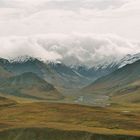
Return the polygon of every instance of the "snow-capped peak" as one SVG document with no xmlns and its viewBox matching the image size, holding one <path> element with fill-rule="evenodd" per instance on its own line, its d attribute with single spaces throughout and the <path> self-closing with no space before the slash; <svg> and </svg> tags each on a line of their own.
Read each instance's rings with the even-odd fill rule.
<svg viewBox="0 0 140 140">
<path fill-rule="evenodd" d="M 90 69 L 98 70 L 100 69 L 104 70 L 102 69 L 112 68 L 114 67 L 121 68 L 128 64 L 131 64 L 137 61 L 138 60 L 140 60 L 140 53 L 139 53 L 132 55 L 133 54 L 128 54 L 120 60 L 114 58 L 110 58 L 108 61 L 104 60 L 104 62 L 98 64 L 98 65 L 96 64 L 91 67 L 89 67 L 85 65 L 69 65 L 65 64 L 66 65 L 73 69 L 78 69 L 80 68 L 89 70 Z M 37 60 L 44 62 L 47 64 L 55 65 L 60 64 L 64 64 L 61 61 L 44 61 L 40 58 L 38 58 L 32 57 L 28 55 L 23 55 L 25 56 L 21 56 L 14 58 L 10 58 L 9 61 L 11 63 L 24 63 L 28 61 L 32 61 Z"/>
<path fill-rule="evenodd" d="M 36 58 L 26 55 L 22 56 L 19 56 L 14 58 L 10 58 L 9 61 L 11 63 L 24 63 L 28 61 L 33 61 L 37 59 L 39 60 L 41 59 Z"/>
<path fill-rule="evenodd" d="M 133 55 L 129 54 L 127 55 L 122 59 L 121 60 L 119 63 L 119 68 L 121 68 L 128 64 L 131 64 L 139 60 L 140 60 L 140 53 L 138 53 Z"/>
</svg>

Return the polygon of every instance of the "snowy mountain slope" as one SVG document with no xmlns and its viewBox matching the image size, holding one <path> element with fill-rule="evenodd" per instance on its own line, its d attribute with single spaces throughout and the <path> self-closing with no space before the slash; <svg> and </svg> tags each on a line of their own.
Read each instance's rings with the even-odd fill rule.
<svg viewBox="0 0 140 140">
<path fill-rule="evenodd" d="M 111 73 L 107 75 L 102 77 L 95 81 L 91 84 L 82 90 L 83 91 L 87 93 L 93 94 L 96 95 L 105 95 L 111 98 L 114 98 L 117 102 L 117 103 L 121 101 L 139 103 L 140 101 L 140 64 L 140 60 L 137 61 L 131 64 L 129 64 L 123 67 L 118 69 Z"/>
<path fill-rule="evenodd" d="M 126 65 L 129 64 L 131 64 L 139 60 L 140 60 L 140 53 L 138 53 L 133 55 L 129 54 L 127 55 L 122 59 L 121 60 L 119 63 L 119 68 L 121 68 Z"/>
<path fill-rule="evenodd" d="M 88 67 L 84 65 L 73 65 L 69 66 L 64 64 L 63 63 L 58 61 L 54 62 L 47 61 L 43 61 L 39 58 L 36 58 L 28 56 L 22 56 L 11 59 L 9 61 L 5 59 L 0 59 L 0 65 L 11 72 L 15 75 L 18 75 L 27 72 L 32 72 L 36 74 L 47 81 L 48 82 L 52 84 L 56 87 L 60 89 L 64 88 L 66 89 L 81 88 L 93 82 L 99 78 L 103 76 L 107 75 L 120 68 L 128 64 L 134 63 L 136 61 L 140 59 L 140 53 L 132 55 L 127 55 L 119 61 L 115 59 L 111 59 L 110 63 L 109 61 L 108 61 L 102 65 L 97 65 L 90 67 Z"/>
<path fill-rule="evenodd" d="M 7 61 L 1 59 L 0 66 L 4 67 L 5 68 L 10 72 L 11 72 L 15 75 L 19 75 L 27 72 L 31 72 L 36 74 L 40 77 L 47 81 L 48 82 L 52 84 L 56 87 L 61 88 L 79 88 L 82 86 L 89 84 L 91 81 L 91 80 L 73 70 L 73 69 L 63 64 L 59 63 L 54 63 L 56 64 L 49 62 L 50 63 L 46 63 L 42 61 L 37 59 L 38 58 L 26 57 L 22 57 L 22 59 L 19 59 L 17 58 L 13 60 Z"/>
</svg>

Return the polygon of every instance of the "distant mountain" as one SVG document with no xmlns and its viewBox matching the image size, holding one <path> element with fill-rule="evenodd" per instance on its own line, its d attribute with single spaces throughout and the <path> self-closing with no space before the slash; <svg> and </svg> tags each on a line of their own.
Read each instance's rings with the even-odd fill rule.
<svg viewBox="0 0 140 140">
<path fill-rule="evenodd" d="M 131 64 L 139 60 L 140 60 L 140 53 L 136 53 L 138 54 L 132 54 L 134 55 L 129 54 L 125 56 L 125 57 L 118 61 L 117 62 L 115 58 L 113 62 L 113 60 L 109 61 L 111 62 L 105 63 L 102 65 L 97 65 L 89 68 L 85 66 L 79 66 L 73 67 L 74 71 L 76 69 L 77 72 L 86 77 L 89 77 L 95 79 L 95 80 L 103 76 L 108 75 L 108 74 L 113 72 L 114 71 L 127 65 L 127 64 Z"/>
<path fill-rule="evenodd" d="M 10 72 L 16 75 L 22 74 L 26 72 L 32 72 L 36 74 L 43 79 L 52 84 L 56 87 L 61 88 L 78 88 L 85 85 L 89 84 L 91 81 L 91 79 L 89 79 L 81 75 L 72 69 L 72 68 L 60 63 L 51 63 L 53 62 L 46 63 L 40 60 L 35 58 L 29 57 L 23 59 L 23 56 L 21 60 L 21 57 L 20 60 L 16 59 L 8 61 L 7 59 L 7 62 L 4 58 L 3 60 L 0 64 L 0 66 L 4 67 L 6 69 Z"/>
<path fill-rule="evenodd" d="M 5 67 L 1 65 L 2 64 L 8 63 L 6 62 L 9 60 L 3 59 L 0 58 L 0 76 L 0 81 L 13 75 L 12 74 L 12 73 L 8 71 L 8 70 L 4 68 Z"/>
<path fill-rule="evenodd" d="M 77 89 L 89 84 L 89 82 L 90 84 L 92 80 L 93 82 L 93 80 L 89 78 L 84 76 L 81 74 L 77 72 L 77 70 L 65 65 L 61 63 L 49 63 L 47 64 L 50 69 L 52 73 L 51 77 L 50 78 L 51 83 L 52 83 L 58 87 L 62 88 L 71 89 Z M 48 78 L 49 76 L 50 75 L 45 76 Z"/>
<path fill-rule="evenodd" d="M 93 67 L 89 68 L 85 66 L 79 66 L 75 68 L 74 66 L 73 69 L 74 70 L 81 75 L 90 79 L 93 81 L 97 80 L 97 79 L 110 73 L 116 70 L 117 68 L 118 70 L 118 65 L 115 65 L 111 64 L 105 67 L 103 66 L 101 66 L 97 68 L 98 67 Z"/>
<path fill-rule="evenodd" d="M 8 96 L 12 96 L 31 99 L 50 100 L 58 100 L 64 97 L 54 88 L 54 86 L 48 83 L 35 74 L 31 72 L 27 72 L 29 73 L 24 73 L 20 75 L 12 77 L 9 78 L 4 81 L 0 82 L 0 93 L 3 95 Z"/>
<path fill-rule="evenodd" d="M 140 53 L 136 53 L 138 54 L 132 54 L 134 55 L 129 54 L 124 57 L 124 58 L 120 60 L 118 64 L 118 68 L 122 68 L 124 66 L 128 64 L 131 64 L 139 60 L 140 60 Z"/>
<path fill-rule="evenodd" d="M 109 96 L 115 100 L 115 99 L 119 99 L 119 101 L 124 100 L 131 102 L 140 102 L 140 60 L 137 61 L 131 64 L 129 64 L 121 68 L 106 76 L 100 78 L 94 82 L 90 85 L 85 88 L 84 91 L 93 94 L 101 95 L 105 95 Z"/>
<path fill-rule="evenodd" d="M 0 58 L 0 66 L 9 72 L 15 75 L 15 76 L 21 74 L 28 72 L 31 72 L 36 74 L 41 78 L 55 86 L 56 88 L 62 92 L 66 89 L 66 91 L 70 89 L 79 89 L 84 87 L 88 85 L 98 79 L 113 72 L 118 69 L 123 67 L 128 64 L 130 64 L 140 59 L 140 54 L 137 54 L 133 55 L 128 55 L 119 61 L 116 61 L 116 59 L 107 62 L 102 65 L 98 65 L 91 67 L 84 66 L 80 65 L 76 66 L 68 66 L 60 62 L 45 62 L 40 59 L 35 58 L 28 56 L 23 56 L 8 60 Z"/>
<path fill-rule="evenodd" d="M 26 61 L 21 60 L 23 61 L 21 61 L 17 59 L 15 60 L 9 60 L 9 61 L 1 58 L 1 62 L 0 65 L 6 69 L 11 72 L 15 75 L 17 75 L 27 72 L 32 72 L 37 74 L 38 76 L 43 77 L 42 67 L 44 66 L 43 62 L 42 62 L 39 60 L 35 58 L 30 57 L 26 58 L 25 56 Z M 45 67 L 46 69 L 46 66 Z"/>
<path fill-rule="evenodd" d="M 7 78 L 11 76 L 13 75 L 1 66 L 0 67 L 0 80 Z"/>
</svg>

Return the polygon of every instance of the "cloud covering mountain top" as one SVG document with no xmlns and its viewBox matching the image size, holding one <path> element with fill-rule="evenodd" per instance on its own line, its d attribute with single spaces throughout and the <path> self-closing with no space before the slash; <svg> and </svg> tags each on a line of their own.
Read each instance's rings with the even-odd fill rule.
<svg viewBox="0 0 140 140">
<path fill-rule="evenodd" d="M 140 42 L 136 42 L 127 40 L 123 38 L 113 35 L 106 35 L 84 34 L 78 34 L 74 33 L 76 34 L 51 34 L 34 36 L 22 37 L 15 37 L 17 36 L 9 37 L 1 37 L 0 40 L 0 56 L 6 58 L 14 58 L 20 56 L 28 55 L 34 57 L 38 57 L 46 61 L 59 61 L 66 64 L 67 65 L 85 65 L 90 67 L 93 66 L 98 66 L 103 64 L 107 64 L 112 62 L 116 62 L 126 55 L 127 54 L 134 54 L 140 52 Z"/>
</svg>

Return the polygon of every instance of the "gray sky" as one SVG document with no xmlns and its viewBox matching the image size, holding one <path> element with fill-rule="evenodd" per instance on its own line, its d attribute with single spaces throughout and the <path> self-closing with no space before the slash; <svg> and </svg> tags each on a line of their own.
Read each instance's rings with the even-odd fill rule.
<svg viewBox="0 0 140 140">
<path fill-rule="evenodd" d="M 140 0 L 0 0 L 0 36 L 22 36 L 43 34 L 54 33 L 64 33 L 66 34 L 75 33 L 86 34 L 84 33 L 105 34 L 115 34 L 129 39 L 138 40 L 140 39 Z"/>
<path fill-rule="evenodd" d="M 41 58 L 45 60 L 54 61 L 59 61 L 69 65 L 77 65 L 98 66 L 104 64 L 109 64 L 114 61 L 118 61 L 126 55 L 129 54 L 134 54 L 140 52 L 140 0 L 0 0 L 0 57 L 9 58 L 14 58 L 20 56 L 28 55 Z"/>
</svg>

